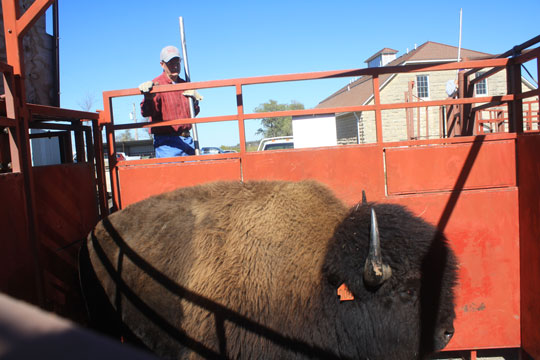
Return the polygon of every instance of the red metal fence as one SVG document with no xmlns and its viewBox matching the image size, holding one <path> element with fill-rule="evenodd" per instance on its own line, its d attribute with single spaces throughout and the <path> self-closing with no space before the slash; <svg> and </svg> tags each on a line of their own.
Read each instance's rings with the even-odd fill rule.
<svg viewBox="0 0 540 360">
<path fill-rule="evenodd" d="M 539 89 L 522 92 L 520 68 L 523 63 L 535 60 L 539 69 L 540 48 L 524 50 L 540 41 L 538 37 L 513 49 L 522 55 L 464 62 L 348 70 L 189 83 L 156 87 L 153 92 L 232 87 L 236 94 L 236 114 L 194 119 L 178 119 L 157 124 L 114 124 L 112 116 L 112 98 L 140 94 L 138 88 L 104 92 L 104 112 L 96 114 L 25 104 L 20 52 L 22 36 L 34 17 L 43 13 L 52 0 L 38 0 L 20 17 L 15 0 L 2 0 L 9 66 L 0 62 L 0 68 L 6 79 L 5 116 L 0 117 L 0 127 L 7 129 L 7 149 L 3 146 L 0 160 L 11 162 L 11 169 L 0 175 L 2 241 L 0 289 L 74 318 L 80 310 L 76 292 L 76 252 L 78 245 L 99 218 L 109 213 L 106 187 L 104 153 L 108 153 L 114 210 L 160 192 L 216 180 L 282 179 L 286 180 L 317 179 L 332 188 L 348 205 L 359 201 L 362 189 L 366 191 L 370 200 L 401 203 L 445 231 L 460 260 L 456 332 L 448 350 L 470 350 L 472 358 L 480 348 L 522 348 L 535 358 L 540 357 L 540 336 L 537 325 L 540 320 L 540 289 L 537 285 L 540 279 L 540 220 L 539 190 L 540 176 L 540 133 L 534 125 L 539 115 L 525 115 L 538 110 Z M 374 111 L 376 122 L 376 142 L 371 144 L 263 152 L 246 152 L 245 120 L 267 117 L 341 113 L 354 111 Z M 238 125 L 240 153 L 116 162 L 114 131 L 187 123 L 210 123 L 219 121 L 235 121 Z M 262 113 L 245 113 L 243 88 L 247 85 L 361 76 L 372 75 L 375 103 L 368 105 Z M 418 102 L 381 103 L 379 78 L 382 74 L 471 69 L 461 74 L 459 98 Z M 441 138 L 392 142 L 383 142 L 383 110 L 416 109 L 442 106 L 456 109 L 459 116 L 448 118 L 450 126 Z M 64 164 L 36 168 L 30 161 L 31 127 L 50 129 L 52 135 L 64 139 Z M 470 90 L 475 83 L 502 70 L 506 71 L 508 92 L 500 96 L 471 97 Z M 506 106 L 508 124 L 503 133 L 475 135 L 484 120 L 475 115 L 497 106 Z M 72 164 L 70 138 L 74 138 L 78 162 Z M 469 78 L 479 69 L 491 69 L 470 82 Z M 102 144 L 102 130 L 107 137 L 106 152 Z M 535 101 L 531 108 L 522 108 L 527 100 Z"/>
<path fill-rule="evenodd" d="M 475 114 L 476 118 L 475 119 L 478 126 L 477 133 L 480 134 L 504 132 L 508 132 L 509 119 L 507 106 L 495 106 L 495 107 L 480 111 Z M 536 131 L 540 130 L 540 120 L 538 106 L 538 99 L 535 100 L 523 102 L 523 113 L 524 131 L 527 132 Z"/>
<path fill-rule="evenodd" d="M 8 64 L 0 63 L 0 70 L 3 76 L 5 93 L 2 97 L 0 123 L 1 134 L 0 139 L 0 225 L 2 229 L 0 247 L 0 290 L 7 293 L 63 315 L 78 319 L 83 319 L 82 305 L 78 290 L 77 253 L 81 241 L 99 219 L 96 183 L 101 188 L 101 181 L 96 182 L 96 172 L 94 164 L 94 136 L 99 133 L 97 122 L 99 114 L 26 103 L 25 92 L 22 40 L 25 33 L 53 1 L 36 0 L 21 16 L 18 0 L 2 0 L 2 7 Z M 30 142 L 42 137 L 59 138 L 61 164 L 48 166 L 33 166 Z M 73 163 L 72 138 L 74 139 L 78 163 Z M 30 129 L 40 129 L 46 132 L 39 134 L 30 133 Z M 97 168 L 103 170 L 102 162 L 97 161 Z M 92 122 L 93 126 L 85 125 L 85 121 Z"/>
<path fill-rule="evenodd" d="M 540 271 L 523 273 L 521 260 L 540 256 L 540 245 L 533 239 L 539 227 L 537 219 L 524 221 L 524 208 L 528 208 L 527 218 L 538 219 L 538 200 L 524 195 L 536 181 L 540 180 L 540 171 L 526 172 L 526 168 L 538 168 L 538 161 L 531 156 L 540 146 L 540 134 L 537 129 L 538 89 L 521 93 L 521 84 L 517 85 L 521 63 L 540 57 L 540 47 L 516 57 L 431 65 L 415 65 L 202 82 L 158 87 L 153 92 L 235 86 L 237 98 L 237 114 L 194 119 L 179 119 L 158 124 L 114 124 L 110 105 L 115 97 L 138 95 L 138 88 L 104 92 L 105 109 L 99 122 L 107 129 L 108 148 L 114 208 L 123 208 L 146 197 L 182 186 L 188 186 L 216 180 L 238 180 L 271 179 L 288 180 L 317 179 L 332 188 L 340 198 L 350 204 L 360 201 L 361 190 L 366 190 L 370 200 L 401 203 L 445 231 L 460 260 L 456 333 L 447 350 L 472 350 L 471 357 L 480 349 L 524 347 L 533 356 L 540 356 L 536 343 L 540 343 L 540 335 L 534 328 L 535 321 L 540 320 L 540 311 L 530 307 L 540 296 L 533 283 L 540 279 Z M 351 112 L 354 111 L 375 111 L 377 143 L 370 144 L 263 152 L 246 152 L 244 121 L 257 118 Z M 152 159 L 115 162 L 114 131 L 174 124 L 231 121 L 238 121 L 240 153 L 168 159 Z M 325 109 L 313 109 L 265 113 L 246 113 L 243 104 L 243 89 L 246 85 L 364 75 L 373 76 L 374 104 Z M 509 93 L 499 96 L 472 97 L 466 87 L 474 87 L 474 83 L 462 74 L 461 85 L 464 89 L 458 98 L 417 102 L 381 103 L 378 78 L 381 74 L 455 70 L 464 68 L 472 75 L 479 69 L 494 69 L 491 74 L 506 70 Z M 443 106 L 456 109 L 440 139 L 383 142 L 383 111 L 391 109 L 418 109 Z M 484 135 L 478 130 L 485 122 L 476 115 L 495 106 L 506 106 L 507 124 L 503 133 Z M 527 104 L 522 112 L 523 101 Z"/>
</svg>

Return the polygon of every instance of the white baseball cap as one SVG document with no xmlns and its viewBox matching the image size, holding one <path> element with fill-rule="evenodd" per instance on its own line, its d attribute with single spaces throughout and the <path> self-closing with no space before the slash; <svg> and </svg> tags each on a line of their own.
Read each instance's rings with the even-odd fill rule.
<svg viewBox="0 0 540 360">
<path fill-rule="evenodd" d="M 175 57 L 181 58 L 178 48 L 174 46 L 166 46 L 161 50 L 160 57 L 160 61 L 167 62 L 168 62 Z"/>
</svg>

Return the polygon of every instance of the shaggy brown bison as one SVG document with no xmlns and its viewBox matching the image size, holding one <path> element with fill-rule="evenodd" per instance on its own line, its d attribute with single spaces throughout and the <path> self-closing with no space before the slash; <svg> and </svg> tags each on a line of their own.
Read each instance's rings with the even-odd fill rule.
<svg viewBox="0 0 540 360">
<path fill-rule="evenodd" d="M 102 220 L 89 235 L 87 244 L 90 263 L 100 284 L 123 324 L 150 349 L 162 357 L 182 359 L 189 358 L 298 359 L 302 358 L 387 359 L 415 359 L 443 348 L 453 335 L 454 305 L 453 289 L 456 281 L 456 260 L 443 235 L 435 228 L 401 206 L 389 204 L 361 203 L 349 209 L 324 186 L 315 182 L 262 182 L 221 182 L 180 189 L 141 201 Z M 82 275 L 90 308 L 98 292 Z"/>
</svg>

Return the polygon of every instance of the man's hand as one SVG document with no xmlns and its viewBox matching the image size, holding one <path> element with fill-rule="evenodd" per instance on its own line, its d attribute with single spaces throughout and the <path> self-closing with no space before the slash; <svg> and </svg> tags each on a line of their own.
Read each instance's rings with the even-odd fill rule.
<svg viewBox="0 0 540 360">
<path fill-rule="evenodd" d="M 201 101 L 203 98 L 203 96 L 199 94 L 196 90 L 187 90 L 183 92 L 184 97 L 185 96 L 192 97 L 193 99 L 197 101 Z"/>
<path fill-rule="evenodd" d="M 151 81 L 148 81 L 144 82 L 139 85 L 139 89 L 141 92 L 142 93 L 146 95 L 147 94 L 152 90 L 153 86 L 153 82 Z"/>
</svg>

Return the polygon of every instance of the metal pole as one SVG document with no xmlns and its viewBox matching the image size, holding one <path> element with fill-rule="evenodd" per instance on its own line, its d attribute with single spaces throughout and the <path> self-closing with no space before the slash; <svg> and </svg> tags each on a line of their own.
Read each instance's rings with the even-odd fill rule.
<svg viewBox="0 0 540 360">
<path fill-rule="evenodd" d="M 55 98 L 53 102 L 54 106 L 60 107 L 60 67 L 59 60 L 60 62 L 59 53 L 59 20 L 58 5 L 58 1 L 53 2 L 53 37 L 55 41 L 55 85 L 54 83 L 55 89 Z"/>
<path fill-rule="evenodd" d="M 459 35 L 459 40 L 458 49 L 457 62 L 460 62 L 461 54 L 462 33 L 462 9 L 460 9 L 460 18 Z"/>
<path fill-rule="evenodd" d="M 186 47 L 185 34 L 184 30 L 183 17 L 180 16 L 179 19 L 180 30 L 182 50 L 183 57 L 184 63 L 184 71 L 186 79 L 185 78 L 186 82 L 190 82 L 189 68 L 188 63 L 187 51 Z M 196 124 L 192 124 L 193 136 L 195 151 L 195 155 L 200 155 L 198 136 Z M 192 97 L 189 97 L 190 111 L 191 118 L 195 117 L 195 111 Z"/>
</svg>

